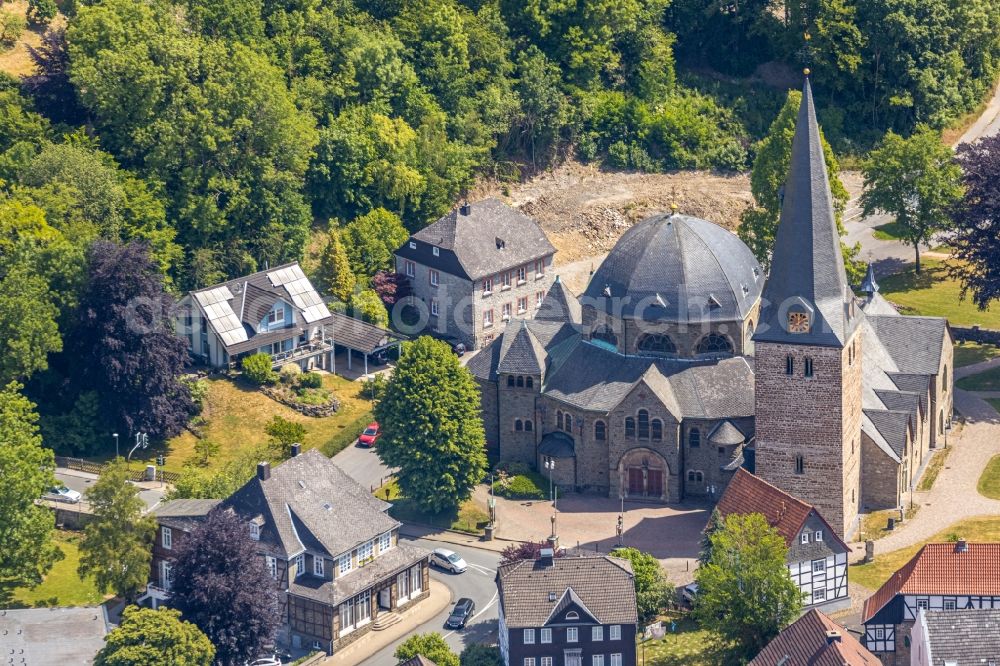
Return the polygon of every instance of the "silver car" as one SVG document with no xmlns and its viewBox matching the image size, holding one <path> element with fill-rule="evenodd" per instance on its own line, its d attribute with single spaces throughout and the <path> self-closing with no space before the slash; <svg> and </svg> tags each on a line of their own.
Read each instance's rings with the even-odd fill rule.
<svg viewBox="0 0 1000 666">
<path fill-rule="evenodd" d="M 437 548 L 432 553 L 430 559 L 430 564 L 451 572 L 457 574 L 463 573 L 467 568 L 467 563 L 463 558 L 453 551 L 443 548 Z"/>
<path fill-rule="evenodd" d="M 82 494 L 63 485 L 59 485 L 51 488 L 44 496 L 44 499 L 55 501 L 65 502 L 74 504 L 81 502 Z"/>
</svg>

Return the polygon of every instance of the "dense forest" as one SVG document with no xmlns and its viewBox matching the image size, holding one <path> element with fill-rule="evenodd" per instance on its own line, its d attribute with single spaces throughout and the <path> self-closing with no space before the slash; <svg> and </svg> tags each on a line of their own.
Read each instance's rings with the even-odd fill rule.
<svg viewBox="0 0 1000 666">
<path fill-rule="evenodd" d="M 20 380 L 43 406 L 42 428 L 80 451 L 99 428 L 146 429 L 165 437 L 176 431 L 192 407 L 188 388 L 153 376 L 173 377 L 184 352 L 168 341 L 151 351 L 151 338 L 128 340 L 120 332 L 136 297 L 155 304 L 178 292 L 314 253 L 317 283 L 362 313 L 381 309 L 373 291 L 396 243 L 445 212 L 480 178 L 514 181 L 572 157 L 617 170 L 747 169 L 805 66 L 811 68 L 824 130 L 834 150 L 862 155 L 890 129 L 906 137 L 920 124 L 940 129 L 976 108 L 995 82 L 1000 54 L 1000 4 L 987 0 L 526 0 L 67 0 L 32 56 L 38 69 L 28 78 L 0 78 L 0 337 L 4 342 L 0 384 Z M 50 0 L 32 0 L 28 18 L 41 25 L 53 19 Z M 136 379 L 130 361 L 150 376 Z"/>
</svg>

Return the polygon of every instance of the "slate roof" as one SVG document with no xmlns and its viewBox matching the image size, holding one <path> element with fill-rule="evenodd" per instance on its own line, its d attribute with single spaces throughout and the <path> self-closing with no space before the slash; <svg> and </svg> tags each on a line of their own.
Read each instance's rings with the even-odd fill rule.
<svg viewBox="0 0 1000 666">
<path fill-rule="evenodd" d="M 428 557 L 429 551 L 407 543 L 399 543 L 393 548 L 377 557 L 366 565 L 332 581 L 308 575 L 296 578 L 289 583 L 289 593 L 334 606 L 368 589 L 377 582 L 392 578 L 396 575 Z"/>
<path fill-rule="evenodd" d="M 789 172 L 784 186 L 783 203 L 772 256 L 771 269 L 763 294 L 761 315 L 754 337 L 756 341 L 793 343 L 843 347 L 859 322 L 860 311 L 851 316 L 850 302 L 855 298 L 847 281 L 834 214 L 834 207 L 809 79 L 806 77 L 792 145 Z M 810 332 L 793 334 L 787 331 L 786 308 L 799 297 L 813 312 Z"/>
<path fill-rule="evenodd" d="M 719 445 L 736 445 L 744 442 L 746 438 L 744 434 L 729 420 L 725 420 L 717 426 L 709 435 L 709 441 L 714 444 Z"/>
<path fill-rule="evenodd" d="M 814 514 L 828 527 L 824 539 L 835 540 L 840 543 L 844 551 L 850 550 L 839 538 L 813 506 L 779 489 L 742 468 L 739 468 L 728 485 L 716 507 L 723 518 L 732 514 L 742 515 L 756 513 L 763 515 L 767 521 L 784 539 L 788 546 L 793 544 L 810 515 Z"/>
<path fill-rule="evenodd" d="M 860 291 L 867 294 L 872 295 L 876 294 L 879 290 L 879 287 L 875 277 L 873 264 L 870 261 L 867 266 L 866 273 L 861 285 L 860 286 Z"/>
<path fill-rule="evenodd" d="M 632 317 L 649 321 L 689 322 L 742 320 L 746 318 L 759 299 L 764 280 L 761 267 L 748 247 L 733 233 L 711 222 L 680 214 L 662 214 L 640 221 L 625 232 L 590 280 L 584 296 L 598 308 L 616 316 Z"/>
<path fill-rule="evenodd" d="M 156 518 L 158 523 L 165 526 L 182 530 L 188 532 L 192 531 L 204 517 L 222 501 L 217 499 L 176 499 L 159 503 L 150 513 Z"/>
<path fill-rule="evenodd" d="M 263 481 L 255 476 L 221 504 L 248 520 L 262 516 L 261 544 L 284 558 L 300 553 L 307 547 L 318 550 L 334 557 L 397 527 L 399 523 L 384 512 L 390 505 L 373 497 L 367 489 L 356 482 L 319 451 L 310 450 L 273 468 L 269 479 Z"/>
<path fill-rule="evenodd" d="M 544 435 L 540 441 L 538 451 L 540 455 L 547 456 L 553 458 L 571 458 L 575 456 L 575 440 L 568 434 L 561 431 L 554 431 Z"/>
<path fill-rule="evenodd" d="M 960 609 L 948 611 L 922 611 L 929 645 L 930 663 L 934 665 L 949 664 L 956 666 L 982 666 L 991 662 L 1000 664 L 1000 609 Z"/>
<path fill-rule="evenodd" d="M 530 330 L 525 320 L 515 319 L 509 322 L 501 338 L 500 360 L 497 369 L 497 373 L 541 375 L 545 360 L 545 351 L 540 342 Z"/>
<path fill-rule="evenodd" d="M 582 319 L 581 306 L 578 299 L 568 290 L 557 275 L 553 283 L 534 316 L 534 320 L 541 320 L 563 322 L 580 323 Z"/>
<path fill-rule="evenodd" d="M 632 569 L 628 561 L 610 556 L 594 556 L 572 557 L 555 557 L 549 565 L 540 560 L 523 560 L 498 566 L 496 579 L 506 625 L 512 629 L 543 626 L 569 587 L 601 624 L 636 624 L 638 620 Z M 554 599 L 550 602 L 550 593 L 554 593 Z"/>
<path fill-rule="evenodd" d="M 812 609 L 781 631 L 747 666 L 881 666 L 881 661 L 846 630 L 820 611 Z M 828 632 L 836 632 L 836 637 L 832 637 Z"/>
<path fill-rule="evenodd" d="M 911 416 L 909 412 L 885 410 L 863 410 L 864 415 L 868 418 L 892 449 L 895 454 L 901 458 L 904 456 L 907 436 L 911 426 Z"/>
<path fill-rule="evenodd" d="M 947 320 L 943 318 L 890 315 L 869 315 L 868 318 L 879 339 L 890 353 L 901 373 L 936 375 L 940 367 L 943 340 L 948 333 Z"/>
<path fill-rule="evenodd" d="M 898 310 L 878 292 L 872 294 L 862 301 L 861 306 L 865 313 L 871 315 L 899 315 Z"/>
<path fill-rule="evenodd" d="M 897 595 L 971 595 L 1000 596 L 1000 543 L 968 543 L 966 552 L 959 552 L 958 543 L 931 543 L 924 545 L 917 554 L 901 568 L 874 594 L 865 601 L 862 621 L 867 622 Z"/>
<path fill-rule="evenodd" d="M 460 206 L 413 235 L 394 254 L 466 279 L 474 280 L 522 265 L 554 253 L 555 249 L 535 220 L 496 198 L 491 198 L 469 204 L 467 215 Z M 433 256 L 433 247 L 439 248 L 439 256 Z M 410 248 L 410 242 L 414 242 L 417 248 Z"/>
</svg>

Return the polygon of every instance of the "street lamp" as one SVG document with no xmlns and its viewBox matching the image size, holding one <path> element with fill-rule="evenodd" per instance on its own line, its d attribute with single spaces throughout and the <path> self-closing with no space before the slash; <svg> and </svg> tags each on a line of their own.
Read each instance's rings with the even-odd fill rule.
<svg viewBox="0 0 1000 666">
<path fill-rule="evenodd" d="M 543 465 L 547 472 L 548 477 L 550 482 L 550 500 L 554 505 L 553 482 L 552 475 L 555 468 L 555 462 L 553 458 L 546 457 L 544 461 Z"/>
<path fill-rule="evenodd" d="M 117 433 L 113 433 L 114 441 L 115 439 L 116 453 L 116 458 L 119 457 L 119 434 Z"/>
</svg>

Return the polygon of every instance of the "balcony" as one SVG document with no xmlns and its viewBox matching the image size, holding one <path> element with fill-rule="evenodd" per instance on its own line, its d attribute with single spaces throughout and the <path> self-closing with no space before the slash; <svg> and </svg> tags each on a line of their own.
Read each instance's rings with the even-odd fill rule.
<svg viewBox="0 0 1000 666">
<path fill-rule="evenodd" d="M 331 351 L 333 347 L 333 340 L 329 338 L 322 339 L 318 338 L 313 338 L 309 342 L 299 345 L 292 349 L 272 355 L 272 363 L 275 369 L 286 363 L 295 361 L 300 359 L 307 358 Z"/>
</svg>

